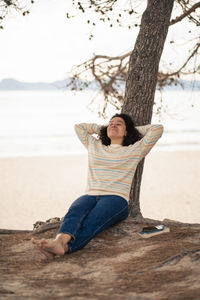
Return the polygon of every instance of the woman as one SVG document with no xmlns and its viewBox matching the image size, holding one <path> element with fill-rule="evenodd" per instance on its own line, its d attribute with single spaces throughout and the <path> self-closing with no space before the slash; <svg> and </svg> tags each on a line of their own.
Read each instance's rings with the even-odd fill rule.
<svg viewBox="0 0 200 300">
<path fill-rule="evenodd" d="M 34 246 L 44 254 L 48 259 L 56 255 L 62 256 L 66 253 L 71 253 L 82 248 L 95 236 L 102 230 L 127 218 L 129 213 L 128 206 L 129 195 L 132 181 L 138 163 L 145 157 L 161 136 L 163 131 L 162 125 L 150 125 L 135 127 L 131 117 L 126 114 L 115 114 L 111 119 L 108 126 L 100 126 L 96 124 L 88 124 L 84 123 L 75 125 L 75 130 L 80 140 L 88 151 L 88 182 L 86 190 L 86 194 L 77 199 L 71 206 L 66 214 L 55 239 L 53 240 L 43 240 L 39 241 L 32 239 Z M 97 137 L 93 136 L 95 133 Z"/>
</svg>

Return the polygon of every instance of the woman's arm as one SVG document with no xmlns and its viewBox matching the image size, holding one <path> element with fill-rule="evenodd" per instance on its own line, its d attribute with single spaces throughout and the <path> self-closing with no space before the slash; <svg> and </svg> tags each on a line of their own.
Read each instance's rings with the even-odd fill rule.
<svg viewBox="0 0 200 300">
<path fill-rule="evenodd" d="M 88 148 L 89 140 L 91 138 L 92 134 L 98 134 L 100 133 L 100 129 L 102 126 L 103 125 L 98 125 L 94 123 L 81 123 L 79 124 L 75 124 L 74 128 L 77 135 L 80 140 L 85 147 Z"/>
<path fill-rule="evenodd" d="M 139 142 L 139 145 L 142 157 L 146 156 L 159 139 L 162 135 L 163 131 L 163 126 L 161 125 L 154 125 L 148 124 L 150 125 L 140 126 L 136 127 L 136 128 L 140 133 L 143 137 Z"/>
<path fill-rule="evenodd" d="M 143 136 L 147 133 L 148 129 L 153 125 L 149 124 L 148 125 L 138 126 L 134 127 L 139 131 L 139 133 Z"/>
</svg>

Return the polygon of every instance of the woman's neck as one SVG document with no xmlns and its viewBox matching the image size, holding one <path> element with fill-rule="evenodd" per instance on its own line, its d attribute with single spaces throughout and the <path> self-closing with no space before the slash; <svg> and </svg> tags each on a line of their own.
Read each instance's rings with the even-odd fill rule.
<svg viewBox="0 0 200 300">
<path fill-rule="evenodd" d="M 115 144 L 121 145 L 122 147 L 123 141 L 124 140 L 115 139 L 117 140 L 113 139 L 112 138 L 110 145 Z"/>
</svg>

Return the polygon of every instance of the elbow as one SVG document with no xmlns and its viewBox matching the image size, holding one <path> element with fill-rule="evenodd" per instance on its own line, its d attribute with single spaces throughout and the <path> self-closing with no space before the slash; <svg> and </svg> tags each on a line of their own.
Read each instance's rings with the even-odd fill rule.
<svg viewBox="0 0 200 300">
<path fill-rule="evenodd" d="M 159 124 L 158 127 L 159 125 L 158 130 L 158 134 L 159 138 L 158 136 L 159 140 L 162 136 L 164 129 L 163 125 Z"/>
<path fill-rule="evenodd" d="M 162 124 L 158 124 L 156 125 L 155 125 L 158 130 L 162 132 L 163 132 L 164 128 Z"/>
<path fill-rule="evenodd" d="M 160 124 L 159 127 L 160 125 L 160 131 L 161 137 L 164 131 L 164 129 L 163 125 Z"/>
<path fill-rule="evenodd" d="M 74 124 L 74 129 L 76 133 L 77 131 L 79 126 L 77 125 L 79 124 Z"/>
<path fill-rule="evenodd" d="M 159 124 L 155 125 L 152 125 L 152 128 L 151 129 L 153 134 L 154 136 L 154 134 L 160 138 L 162 136 L 164 129 L 163 125 Z"/>
<path fill-rule="evenodd" d="M 78 124 L 74 124 L 74 129 L 77 129 L 79 127 Z"/>
</svg>

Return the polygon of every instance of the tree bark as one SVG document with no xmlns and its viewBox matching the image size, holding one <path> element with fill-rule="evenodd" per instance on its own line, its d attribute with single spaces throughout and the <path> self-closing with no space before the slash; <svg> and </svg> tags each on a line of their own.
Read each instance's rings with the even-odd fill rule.
<svg viewBox="0 0 200 300">
<path fill-rule="evenodd" d="M 136 125 L 143 125 L 151 123 L 155 91 L 156 87 L 158 70 L 160 59 L 162 53 L 168 30 L 171 15 L 173 7 L 174 0 L 148 0 L 147 7 L 142 16 L 140 31 L 137 38 L 133 52 L 131 54 L 129 62 L 129 67 L 126 84 L 125 95 L 125 100 L 122 108 L 122 112 L 127 113 L 131 115 Z M 130 208 L 131 216 L 136 217 L 142 217 L 139 199 L 144 160 L 142 160 L 138 166 L 133 181 L 130 194 Z"/>
</svg>

